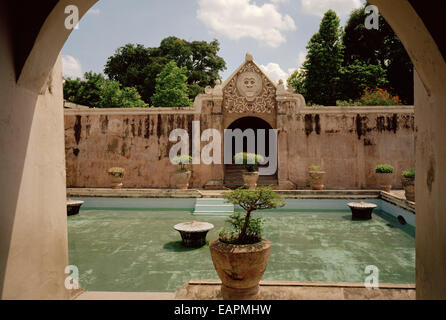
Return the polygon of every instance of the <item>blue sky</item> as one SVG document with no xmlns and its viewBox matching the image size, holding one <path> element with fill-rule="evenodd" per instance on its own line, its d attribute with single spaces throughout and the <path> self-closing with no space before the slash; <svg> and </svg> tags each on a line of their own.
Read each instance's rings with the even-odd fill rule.
<svg viewBox="0 0 446 320">
<path fill-rule="evenodd" d="M 275 80 L 286 79 L 293 70 L 299 67 L 305 56 L 307 42 L 318 29 L 323 13 L 331 8 L 337 12 L 344 24 L 350 12 L 362 4 L 364 0 L 126 0 L 100 0 L 81 20 L 78 28 L 72 32 L 62 51 L 65 76 L 79 76 L 88 71 L 102 72 L 108 57 L 112 55 L 117 48 L 128 43 L 139 43 L 149 47 L 158 46 L 161 40 L 169 36 L 174 36 L 191 41 L 196 40 L 212 41 L 216 37 L 222 46 L 219 55 L 225 59 L 228 69 L 220 74 L 224 80 L 242 63 L 246 52 L 253 53 L 255 61 Z"/>
</svg>

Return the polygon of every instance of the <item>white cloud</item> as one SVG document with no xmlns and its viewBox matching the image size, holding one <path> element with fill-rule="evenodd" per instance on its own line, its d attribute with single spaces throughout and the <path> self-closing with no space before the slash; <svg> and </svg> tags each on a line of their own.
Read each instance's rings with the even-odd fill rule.
<svg viewBox="0 0 446 320">
<path fill-rule="evenodd" d="M 227 37 L 232 40 L 237 40 L 248 37 L 253 38 L 271 47 L 277 47 L 286 42 L 286 38 L 282 32 L 287 31 L 295 30 L 296 26 L 293 19 L 288 15 L 283 14 L 278 11 L 276 4 L 272 3 L 266 3 L 260 6 L 256 4 L 251 0 L 198 0 L 199 7 L 197 11 L 197 18 L 205 24 L 210 30 Z"/>
<path fill-rule="evenodd" d="M 307 54 L 306 52 L 302 51 L 300 51 L 298 56 L 297 63 L 298 67 L 300 68 L 305 61 Z"/>
<path fill-rule="evenodd" d="M 318 16 L 323 16 L 329 9 L 333 9 L 337 14 L 341 16 L 349 14 L 353 10 L 362 6 L 362 0 L 302 0 L 302 8 L 304 12 L 310 14 Z"/>
<path fill-rule="evenodd" d="M 286 82 L 289 77 L 296 69 L 292 68 L 288 69 L 288 71 L 287 72 L 282 69 L 279 64 L 271 62 L 266 65 L 260 65 L 260 68 L 277 84 L 279 80 L 283 80 L 286 86 Z"/>
<path fill-rule="evenodd" d="M 75 58 L 72 56 L 68 55 L 64 55 L 62 58 L 63 66 L 63 73 L 64 77 L 79 78 L 77 77 L 81 78 L 83 77 L 82 66 L 80 62 Z"/>
<path fill-rule="evenodd" d="M 90 9 L 87 13 L 87 14 L 98 15 L 100 14 L 100 9 Z"/>
</svg>

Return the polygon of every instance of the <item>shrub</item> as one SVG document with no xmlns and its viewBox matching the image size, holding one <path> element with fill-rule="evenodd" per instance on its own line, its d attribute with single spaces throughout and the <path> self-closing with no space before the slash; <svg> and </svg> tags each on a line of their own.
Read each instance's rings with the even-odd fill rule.
<svg viewBox="0 0 446 320">
<path fill-rule="evenodd" d="M 253 244 L 261 241 L 264 221 L 262 218 L 252 218 L 251 215 L 253 211 L 265 209 L 270 209 L 284 206 L 285 204 L 281 197 L 270 188 L 259 188 L 255 190 L 248 190 L 239 188 L 226 195 L 225 196 L 226 202 L 238 205 L 245 210 L 245 214 L 239 213 L 234 213 L 227 221 L 231 228 L 228 230 L 224 228 L 219 235 L 220 241 L 231 244 Z"/>
<path fill-rule="evenodd" d="M 394 173 L 394 169 L 391 165 L 385 164 L 381 164 L 383 165 L 378 165 L 375 170 L 376 173 Z"/>
<path fill-rule="evenodd" d="M 321 169 L 321 167 L 317 165 L 310 165 L 308 168 L 309 171 L 320 171 Z"/>
<path fill-rule="evenodd" d="M 411 170 L 405 171 L 401 175 L 405 178 L 414 180 L 415 178 L 415 169 L 413 168 L 409 169 Z"/>
<path fill-rule="evenodd" d="M 402 102 L 398 96 L 394 96 L 386 90 L 378 88 L 370 89 L 366 88 L 362 96 L 359 101 L 363 106 L 385 106 L 402 105 Z"/>
<path fill-rule="evenodd" d="M 262 163 L 265 161 L 263 156 L 255 154 L 249 153 L 237 153 L 234 157 L 234 162 L 235 164 L 244 166 L 248 172 L 256 172 L 258 167 L 258 163 Z"/>
<path fill-rule="evenodd" d="M 123 168 L 117 167 L 113 167 L 108 170 L 109 175 L 117 177 L 123 177 L 125 173 L 125 169 Z"/>
<path fill-rule="evenodd" d="M 181 166 L 175 171 L 180 172 L 186 172 L 190 170 L 186 168 L 187 163 L 188 164 L 191 164 L 192 162 L 192 158 L 191 156 L 181 155 L 182 156 L 177 156 L 172 159 L 172 161 L 175 165 L 176 164 Z"/>
</svg>

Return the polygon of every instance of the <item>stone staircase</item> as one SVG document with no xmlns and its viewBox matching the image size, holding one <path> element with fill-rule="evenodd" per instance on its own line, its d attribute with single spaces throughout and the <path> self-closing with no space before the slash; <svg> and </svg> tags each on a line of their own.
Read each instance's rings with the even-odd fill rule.
<svg viewBox="0 0 446 320">
<path fill-rule="evenodd" d="M 234 205 L 232 204 L 226 203 L 224 198 L 197 198 L 196 201 L 194 210 L 193 215 L 198 216 L 229 216 L 234 213 Z"/>
<path fill-rule="evenodd" d="M 225 165 L 225 174 L 224 185 L 226 188 L 235 189 L 244 185 L 243 181 L 242 174 L 245 170 L 242 166 L 236 165 Z M 258 185 L 259 187 L 274 186 L 278 186 L 278 179 L 277 174 L 269 176 L 259 176 Z"/>
</svg>

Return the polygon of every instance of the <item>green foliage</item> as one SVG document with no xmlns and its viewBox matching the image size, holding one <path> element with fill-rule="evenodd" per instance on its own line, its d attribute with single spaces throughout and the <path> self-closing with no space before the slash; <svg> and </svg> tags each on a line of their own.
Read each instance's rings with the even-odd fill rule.
<svg viewBox="0 0 446 320">
<path fill-rule="evenodd" d="M 264 162 L 265 160 L 263 156 L 261 155 L 254 154 L 250 153 L 246 153 L 242 152 L 243 153 L 237 153 L 234 157 L 234 162 L 235 164 L 244 166 L 248 172 L 256 172 L 258 168 L 258 164 Z"/>
<path fill-rule="evenodd" d="M 305 85 L 305 81 L 306 75 L 305 70 L 301 69 L 297 69 L 299 70 L 295 70 L 287 80 L 287 86 L 290 88 L 294 88 L 294 92 L 303 95 L 305 98 L 307 95 Z"/>
<path fill-rule="evenodd" d="M 176 170 L 179 172 L 184 172 L 189 171 L 186 167 L 187 164 L 191 164 L 193 159 L 191 158 L 193 157 L 189 156 L 181 155 L 182 156 L 177 156 L 172 159 L 172 162 L 175 164 L 180 165 L 180 168 Z"/>
<path fill-rule="evenodd" d="M 398 96 L 394 96 L 386 90 L 378 88 L 374 89 L 365 89 L 364 93 L 360 100 L 361 105 L 374 106 L 389 106 L 402 105 L 401 101 Z"/>
<path fill-rule="evenodd" d="M 175 62 L 176 61 L 171 61 L 165 66 L 156 79 L 156 83 L 155 92 L 151 99 L 152 102 L 155 107 L 184 107 L 191 106 L 192 102 L 188 96 L 188 91 L 186 71 L 186 67 L 179 68 Z"/>
<path fill-rule="evenodd" d="M 108 170 L 109 175 L 117 177 L 123 177 L 125 173 L 125 169 L 120 167 L 113 167 Z"/>
<path fill-rule="evenodd" d="M 75 79 L 66 78 L 63 85 L 64 99 L 77 104 L 93 107 L 100 107 L 101 97 L 102 91 L 102 87 L 105 80 L 103 75 L 94 73 L 92 71 L 84 73 L 84 81 L 79 78 Z"/>
<path fill-rule="evenodd" d="M 340 28 L 340 21 L 334 10 L 328 10 L 325 14 L 320 25 L 319 31 L 310 40 L 307 46 L 308 53 L 306 60 L 303 65 L 305 76 L 303 83 L 307 101 L 311 104 L 331 105 L 335 105 L 337 99 L 340 95 L 340 91 L 341 69 L 343 61 L 343 53 L 344 47 L 341 40 L 342 34 L 342 28 Z"/>
<path fill-rule="evenodd" d="M 318 165 L 311 165 L 308 167 L 309 171 L 320 171 L 321 169 L 322 168 Z"/>
<path fill-rule="evenodd" d="M 203 92 L 206 86 L 214 86 L 219 77 L 219 72 L 226 69 L 226 62 L 220 57 L 217 54 L 220 49 L 218 40 L 213 40 L 212 42 L 198 41 L 189 42 L 175 37 L 169 37 L 162 40 L 159 47 L 147 48 L 139 44 L 135 45 L 129 44 L 117 49 L 114 55 L 109 57 L 104 72 L 110 79 L 118 81 L 126 86 L 135 87 L 141 95 L 144 101 L 149 103 L 155 91 L 156 82 L 155 80 L 157 76 L 170 61 L 175 61 L 179 67 L 186 67 L 186 72 L 189 98 L 194 99 L 196 95 Z"/>
<path fill-rule="evenodd" d="M 220 240 L 226 243 L 235 244 L 241 244 L 238 241 L 240 232 L 242 229 L 245 221 L 245 217 L 239 213 L 235 213 L 230 216 L 226 222 L 229 226 L 229 228 L 224 227 L 219 234 Z M 266 219 L 260 218 L 251 218 L 249 219 L 249 223 L 246 229 L 246 235 L 245 240 L 243 244 L 248 244 L 260 242 L 262 238 L 263 228 Z"/>
<path fill-rule="evenodd" d="M 121 88 L 119 82 L 109 80 L 104 78 L 101 74 L 97 74 L 90 71 L 84 74 L 84 80 L 78 79 L 65 79 L 64 86 L 64 98 L 68 101 L 79 104 L 92 107 L 101 108 L 105 107 L 110 108 L 122 108 L 145 107 L 147 106 L 141 98 L 135 88 Z"/>
<path fill-rule="evenodd" d="M 251 218 L 251 213 L 257 210 L 270 209 L 279 207 L 283 207 L 285 203 L 281 197 L 270 188 L 259 188 L 255 190 L 248 190 L 240 188 L 225 195 L 226 202 L 239 206 L 247 212 L 243 215 L 237 213 L 230 217 L 228 223 L 232 226 L 229 231 L 225 229 L 220 233 L 220 240 L 224 242 L 235 244 L 249 244 L 261 241 L 263 228 L 263 220 L 258 218 L 256 219 Z"/>
<path fill-rule="evenodd" d="M 413 180 L 415 179 L 415 169 L 413 168 L 409 169 L 411 170 L 405 171 L 401 175 L 405 178 Z"/>
<path fill-rule="evenodd" d="M 378 165 L 375 169 L 375 172 L 378 173 L 394 173 L 394 169 L 391 165 L 385 164 L 380 164 L 382 165 Z"/>
<path fill-rule="evenodd" d="M 338 100 L 337 102 L 337 106 L 392 106 L 401 105 L 402 103 L 398 96 L 394 96 L 388 91 L 384 89 L 377 88 L 371 89 L 366 88 L 363 94 L 360 99 L 355 101 L 351 100 L 342 101 Z"/>
<path fill-rule="evenodd" d="M 388 86 L 376 85 L 368 85 L 368 87 L 381 87 L 389 90 L 394 94 L 400 96 L 405 104 L 413 104 L 413 94 L 414 90 L 413 79 L 413 65 L 403 45 L 383 16 L 379 16 L 379 30 L 370 30 L 366 29 L 364 24 L 367 16 L 364 9 L 370 4 L 365 3 L 364 6 L 352 12 L 346 25 L 343 40 L 345 46 L 344 57 L 344 67 L 353 64 L 359 60 L 365 65 L 372 65 L 379 66 L 386 71 L 386 77 L 388 80 Z"/>
<path fill-rule="evenodd" d="M 348 99 L 356 100 L 360 98 L 366 88 L 380 88 L 385 87 L 388 83 L 386 76 L 386 71 L 381 65 L 368 65 L 356 59 L 352 64 L 341 68 L 341 86 L 340 93 L 343 99 L 349 100 Z"/>
</svg>

